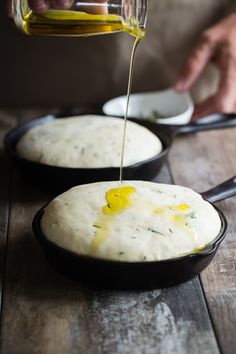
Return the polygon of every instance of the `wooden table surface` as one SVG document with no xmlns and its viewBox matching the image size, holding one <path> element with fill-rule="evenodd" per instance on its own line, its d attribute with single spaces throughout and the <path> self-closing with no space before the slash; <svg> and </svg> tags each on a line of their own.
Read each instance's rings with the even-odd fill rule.
<svg viewBox="0 0 236 354">
<path fill-rule="evenodd" d="M 89 288 L 65 278 L 53 270 L 48 264 L 31 231 L 31 221 L 36 211 L 50 199 L 50 195 L 32 186 L 21 178 L 11 166 L 3 150 L 2 139 L 7 132 L 19 123 L 39 116 L 49 111 L 31 110 L 0 110 L 0 135 L 1 139 L 0 164 L 0 286 L 1 302 L 1 354 L 72 354 L 76 353 L 97 354 L 103 353 L 140 354 L 234 354 L 236 350 L 236 197 L 217 204 L 227 216 L 229 224 L 229 232 L 227 237 L 210 266 L 201 275 L 186 283 L 166 289 L 149 291 L 130 292 L 104 291 Z M 235 150 L 236 144 L 236 127 L 224 130 L 204 132 L 176 138 L 168 163 L 155 180 L 159 182 L 172 183 L 188 186 L 198 191 L 203 191 L 233 176 L 236 172 Z"/>
</svg>

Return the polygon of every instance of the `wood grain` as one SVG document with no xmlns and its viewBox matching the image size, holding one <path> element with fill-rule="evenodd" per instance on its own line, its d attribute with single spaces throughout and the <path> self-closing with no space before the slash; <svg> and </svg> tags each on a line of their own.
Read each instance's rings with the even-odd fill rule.
<svg viewBox="0 0 236 354">
<path fill-rule="evenodd" d="M 218 347 L 208 314 L 199 280 L 196 278 L 185 284 L 167 289 L 142 292 L 99 291 L 69 280 L 57 273 L 50 267 L 40 249 L 31 231 L 31 221 L 36 211 L 51 198 L 48 195 L 16 175 L 14 179 L 12 194 L 13 198 L 9 231 L 9 242 L 5 277 L 1 350 L 1 354 L 72 354 L 76 353 L 95 354 L 105 353 L 140 354 L 219 354 Z M 155 180 L 167 183 L 172 182 L 169 171 L 166 165 Z M 29 112 L 23 112 L 21 116 L 23 120 L 29 118 Z M 39 112 L 30 112 L 31 116 L 38 116 Z"/>
<path fill-rule="evenodd" d="M 235 157 L 236 139 L 236 129 L 233 128 L 222 131 L 216 131 L 201 133 L 177 139 L 173 147 L 170 158 L 172 168 L 172 172 L 176 183 L 191 187 L 198 191 L 203 191 L 213 187 L 236 174 L 236 161 Z M 236 344 L 236 250 L 236 222 L 235 218 L 236 202 L 236 197 L 217 204 L 226 215 L 229 223 L 229 233 L 212 263 L 201 275 L 201 279 L 206 297 L 209 310 L 221 349 L 223 354 L 231 354 L 235 352 Z"/>
</svg>

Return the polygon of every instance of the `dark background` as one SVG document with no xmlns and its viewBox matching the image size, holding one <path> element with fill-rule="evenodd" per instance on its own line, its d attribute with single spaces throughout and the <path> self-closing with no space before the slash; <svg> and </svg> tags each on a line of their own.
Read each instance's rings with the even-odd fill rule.
<svg viewBox="0 0 236 354">
<path fill-rule="evenodd" d="M 57 106 L 78 106 L 82 105 L 93 106 L 100 105 L 111 98 L 126 93 L 129 63 L 133 38 L 125 33 L 121 33 L 85 38 L 41 37 L 24 35 L 16 28 L 12 19 L 7 17 L 5 0 L 2 0 L 0 6 L 0 107 Z M 141 92 L 166 88 L 174 83 L 186 56 L 196 43 L 202 31 L 225 16 L 225 12 L 229 5 L 236 2 L 227 0 L 200 0 L 160 0 L 152 0 L 149 4 L 147 35 L 140 45 L 137 52 L 132 92 Z M 204 81 L 197 89 L 197 96 L 204 98 L 206 92 L 211 91 L 206 87 L 212 85 L 212 76 Z"/>
<path fill-rule="evenodd" d="M 124 91 L 126 84 L 120 85 L 117 87 L 112 79 L 108 74 L 113 68 L 113 64 L 112 60 L 108 60 L 108 56 L 111 58 L 120 55 L 114 51 L 113 39 L 113 35 L 87 38 L 71 38 L 33 37 L 25 35 L 15 28 L 14 21 L 6 16 L 6 8 L 1 0 L 0 19 L 0 106 L 15 106 L 69 104 L 80 104 L 89 103 L 90 97 L 96 103 L 106 100 L 110 96 L 109 91 L 115 94 L 119 94 Z M 86 67 L 82 66 L 85 60 L 86 57 Z M 104 47 L 106 53 L 104 57 Z"/>
</svg>

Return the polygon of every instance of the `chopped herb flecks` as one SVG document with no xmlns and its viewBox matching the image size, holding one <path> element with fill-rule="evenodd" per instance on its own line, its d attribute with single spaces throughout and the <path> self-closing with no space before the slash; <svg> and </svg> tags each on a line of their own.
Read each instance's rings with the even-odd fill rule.
<svg viewBox="0 0 236 354">
<path fill-rule="evenodd" d="M 192 219 L 196 219 L 196 213 L 194 212 L 192 212 L 188 214 L 187 217 L 191 218 Z"/>
<path fill-rule="evenodd" d="M 170 227 L 169 229 L 170 233 L 173 233 L 173 231 Z"/>
<path fill-rule="evenodd" d="M 81 155 L 83 155 L 85 151 L 85 148 L 82 148 L 81 151 Z"/>
<path fill-rule="evenodd" d="M 101 228 L 101 226 L 94 224 L 93 227 L 97 228 Z"/>
<path fill-rule="evenodd" d="M 119 255 L 122 255 L 126 252 L 119 252 Z"/>
<path fill-rule="evenodd" d="M 148 231 L 150 231 L 150 232 L 158 234 L 164 236 L 164 234 L 156 230 L 149 228 L 148 227 Z"/>
</svg>

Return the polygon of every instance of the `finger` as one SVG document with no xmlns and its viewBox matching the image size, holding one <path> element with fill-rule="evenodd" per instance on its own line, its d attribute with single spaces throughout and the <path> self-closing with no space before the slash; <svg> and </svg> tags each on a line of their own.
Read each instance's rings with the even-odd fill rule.
<svg viewBox="0 0 236 354">
<path fill-rule="evenodd" d="M 58 9 L 67 10 L 71 8 L 73 4 L 74 0 L 55 0 L 51 1 L 51 3 L 53 7 L 53 8 Z"/>
<path fill-rule="evenodd" d="M 235 88 L 236 76 L 236 61 L 235 48 L 230 48 L 226 46 L 220 49 L 221 51 L 218 60 L 215 62 L 220 70 L 221 78 L 218 91 L 215 97 L 215 104 L 219 112 L 226 113 L 231 113 L 235 112 L 236 102 L 236 92 Z"/>
<path fill-rule="evenodd" d="M 43 13 L 47 11 L 49 7 L 49 1 L 47 0 L 28 0 L 29 6 L 32 10 L 34 12 L 38 14 L 39 14 Z"/>
<path fill-rule="evenodd" d="M 194 121 L 203 117 L 205 117 L 214 113 L 217 113 L 217 109 L 213 96 L 205 101 L 197 105 L 196 106 L 192 117 L 192 121 Z"/>
<path fill-rule="evenodd" d="M 215 45 L 207 34 L 204 34 L 200 40 L 199 43 L 190 56 L 187 60 L 180 74 L 180 78 L 174 87 L 179 92 L 185 91 L 192 87 L 192 86 L 197 80 L 209 61 L 211 60 L 214 50 Z"/>
<path fill-rule="evenodd" d="M 216 95 L 210 98 L 196 106 L 194 113 L 191 120 L 196 120 L 202 117 L 215 113 L 236 113 L 236 92 L 235 88 L 236 72 L 236 67 L 233 75 L 233 70 L 228 69 L 227 73 L 225 73 L 220 84 L 219 89 Z"/>
<path fill-rule="evenodd" d="M 97 0 L 97 3 L 95 7 L 94 4 L 94 0 L 86 0 L 86 4 L 84 7 L 81 3 L 80 10 L 91 14 L 108 14 L 108 2 L 110 1 L 104 0 Z M 91 5 L 89 4 L 90 2 L 91 4 Z"/>
</svg>

